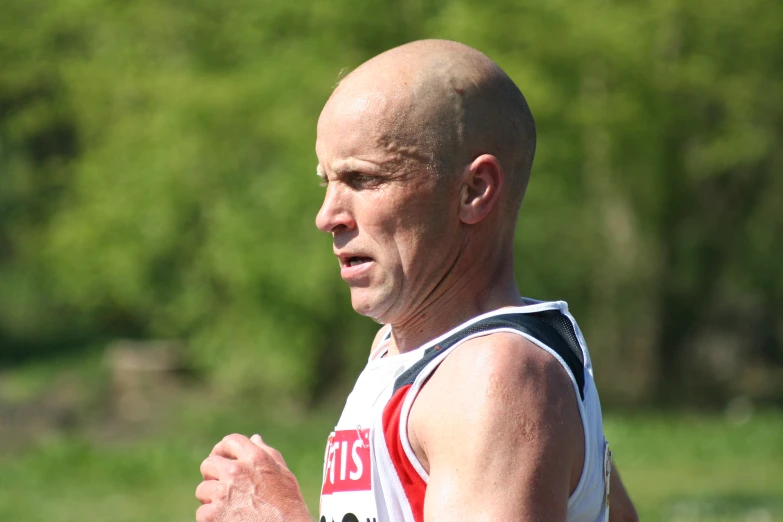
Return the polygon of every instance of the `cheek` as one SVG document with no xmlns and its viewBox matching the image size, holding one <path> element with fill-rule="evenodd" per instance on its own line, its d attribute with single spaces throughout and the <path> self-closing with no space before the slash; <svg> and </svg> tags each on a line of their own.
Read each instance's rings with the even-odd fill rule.
<svg viewBox="0 0 783 522">
<path fill-rule="evenodd" d="M 455 222 L 458 218 L 454 209 L 448 207 L 449 198 L 435 197 L 435 193 L 395 194 L 390 191 L 362 201 L 362 217 L 361 222 L 368 239 L 378 247 L 379 258 L 390 270 L 394 264 L 401 265 L 401 270 L 406 274 L 418 272 L 417 267 L 432 264 L 447 255 L 448 249 L 456 234 Z"/>
<path fill-rule="evenodd" d="M 407 272 L 413 275 L 430 272 L 438 272 L 434 268 L 442 264 L 444 258 L 448 257 L 457 232 L 451 228 L 451 221 L 445 212 L 438 212 L 431 208 L 419 208 L 406 213 L 407 219 L 400 224 L 396 237 L 401 259 L 405 266 Z"/>
</svg>

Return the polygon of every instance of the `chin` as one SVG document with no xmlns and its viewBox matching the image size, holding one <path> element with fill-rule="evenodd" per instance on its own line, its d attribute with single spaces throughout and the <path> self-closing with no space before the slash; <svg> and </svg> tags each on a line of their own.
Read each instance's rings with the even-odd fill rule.
<svg viewBox="0 0 783 522">
<path fill-rule="evenodd" d="M 384 299 L 380 298 L 371 294 L 367 289 L 351 289 L 351 295 L 352 307 L 360 315 L 367 317 L 380 324 L 385 324 L 383 318 L 386 314 L 388 306 Z"/>
</svg>

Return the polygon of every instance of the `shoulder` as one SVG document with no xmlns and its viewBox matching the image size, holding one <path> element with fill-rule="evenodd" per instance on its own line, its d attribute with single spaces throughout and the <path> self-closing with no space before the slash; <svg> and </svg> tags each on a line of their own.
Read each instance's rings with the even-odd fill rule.
<svg viewBox="0 0 783 522">
<path fill-rule="evenodd" d="M 494 520 L 566 520 L 567 500 L 578 484 L 584 461 L 584 440 L 578 403 L 579 397 L 568 372 L 554 356 L 525 338 L 513 333 L 496 333 L 469 340 L 458 346 L 447 356 L 415 399 L 409 416 L 408 435 L 413 451 L 429 477 L 424 511 L 436 512 L 471 513 L 471 519 Z"/>
<path fill-rule="evenodd" d="M 577 447 L 582 435 L 580 416 L 577 403 L 578 396 L 568 372 L 553 356 L 522 336 L 510 333 L 496 333 L 469 340 L 459 346 L 447 357 L 422 389 L 411 412 L 409 431 L 415 443 L 428 458 L 433 451 L 448 450 L 449 446 L 441 444 L 443 439 L 457 436 L 463 441 L 481 445 L 486 444 L 486 439 L 501 436 L 514 441 L 517 447 L 526 447 L 530 450 L 544 442 L 546 446 L 559 445 Z"/>
<path fill-rule="evenodd" d="M 517 398 L 526 402 L 536 402 L 536 397 L 546 397 L 561 396 L 573 400 L 575 395 L 573 383 L 567 371 L 555 357 L 526 338 L 516 334 L 502 332 L 474 338 L 457 347 L 443 362 L 434 375 L 441 375 L 437 379 L 433 376 L 433 392 L 442 387 L 442 393 L 464 393 L 466 387 L 486 392 L 482 400 L 494 401 L 496 392 L 504 391 L 503 399 Z"/>
</svg>

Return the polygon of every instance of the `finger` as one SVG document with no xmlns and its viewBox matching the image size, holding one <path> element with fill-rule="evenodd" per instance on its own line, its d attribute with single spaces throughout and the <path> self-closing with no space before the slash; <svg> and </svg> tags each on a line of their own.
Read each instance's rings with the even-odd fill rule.
<svg viewBox="0 0 783 522">
<path fill-rule="evenodd" d="M 234 459 L 239 459 L 247 452 L 255 448 L 255 445 L 245 436 L 238 434 L 233 434 L 225 437 L 215 446 L 209 456 L 217 455 L 225 458 Z"/>
<path fill-rule="evenodd" d="M 220 457 L 214 456 L 210 456 L 201 463 L 200 470 L 202 475 L 205 480 L 219 480 L 220 478 L 221 461 L 225 460 Z"/>
<path fill-rule="evenodd" d="M 280 466 L 287 469 L 287 466 L 284 459 L 282 455 L 279 451 L 263 442 L 262 438 L 258 434 L 254 434 L 250 439 L 254 444 L 263 450 Z"/>
<path fill-rule="evenodd" d="M 285 469 L 288 469 L 284 458 L 280 452 L 274 448 L 267 446 L 265 450 L 279 466 Z"/>
<path fill-rule="evenodd" d="M 214 501 L 223 499 L 226 495 L 226 488 L 224 484 L 215 480 L 207 480 L 200 483 L 196 489 L 195 496 L 202 504 L 208 504 Z"/>
<path fill-rule="evenodd" d="M 196 512 L 196 522 L 216 522 L 216 517 L 217 511 L 214 504 L 204 504 L 198 508 Z"/>
</svg>

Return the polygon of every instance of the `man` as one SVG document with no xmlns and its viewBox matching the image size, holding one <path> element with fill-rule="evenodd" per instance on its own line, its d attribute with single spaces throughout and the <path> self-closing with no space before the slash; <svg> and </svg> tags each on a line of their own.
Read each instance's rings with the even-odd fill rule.
<svg viewBox="0 0 783 522">
<path fill-rule="evenodd" d="M 326 522 L 479 520 L 606 521 L 608 494 L 612 492 L 612 520 L 635 520 L 635 511 L 611 466 L 588 352 L 581 334 L 563 302 L 541 303 L 519 297 L 513 269 L 513 239 L 517 214 L 526 190 L 535 147 L 535 125 L 523 95 L 496 63 L 474 49 L 454 42 L 429 40 L 410 43 L 372 58 L 341 81 L 319 116 L 317 142 L 318 172 L 327 190 L 316 223 L 319 229 L 332 234 L 334 249 L 355 310 L 385 325 L 376 336 L 369 360 L 328 443 L 325 460 L 320 520 Z M 199 522 L 238 521 L 311 520 L 296 483 L 281 455 L 259 438 L 230 435 L 218 444 L 202 465 L 204 480 L 197 489 Z"/>
</svg>

